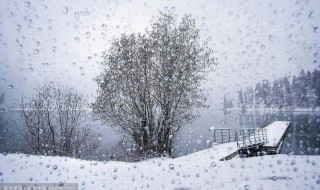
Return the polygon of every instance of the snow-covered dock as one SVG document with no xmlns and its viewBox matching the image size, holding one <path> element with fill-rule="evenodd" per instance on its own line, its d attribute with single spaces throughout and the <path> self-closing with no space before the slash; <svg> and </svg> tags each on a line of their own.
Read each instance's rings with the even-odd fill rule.
<svg viewBox="0 0 320 190">
<path fill-rule="evenodd" d="M 267 135 L 268 140 L 269 142 L 263 145 L 263 148 L 269 150 L 273 149 L 277 153 L 279 153 L 283 140 L 290 125 L 290 122 L 288 121 L 276 121 L 265 127 Z"/>
<path fill-rule="evenodd" d="M 229 146 L 233 146 L 237 145 L 237 151 L 225 155 L 220 160 L 227 160 L 231 159 L 239 154 L 240 157 L 248 157 L 255 156 L 263 154 L 279 154 L 283 140 L 290 125 L 290 121 L 276 121 L 263 128 L 253 129 L 243 129 L 235 130 L 234 135 L 237 142 L 235 143 L 229 143 L 228 142 Z M 229 132 L 229 138 L 231 136 L 230 134 L 231 128 Z"/>
</svg>

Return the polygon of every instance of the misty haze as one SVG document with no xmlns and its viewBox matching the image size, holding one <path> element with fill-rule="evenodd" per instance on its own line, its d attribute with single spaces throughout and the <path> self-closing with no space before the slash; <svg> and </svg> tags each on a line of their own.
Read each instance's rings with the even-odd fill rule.
<svg viewBox="0 0 320 190">
<path fill-rule="evenodd" d="M 315 0 L 256 1 L 252 0 L 236 1 L 209 0 L 199 1 L 145 1 L 130 0 L 110 1 L 99 0 L 87 1 L 9 1 L 0 1 L 0 189 L 39 187 L 67 189 L 270 189 L 320 189 L 320 183 L 320 29 L 320 3 Z"/>
</svg>

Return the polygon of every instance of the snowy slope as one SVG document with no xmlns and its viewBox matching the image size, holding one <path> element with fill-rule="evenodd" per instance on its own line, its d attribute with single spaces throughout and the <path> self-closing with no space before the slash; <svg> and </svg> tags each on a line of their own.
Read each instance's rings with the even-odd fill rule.
<svg viewBox="0 0 320 190">
<path fill-rule="evenodd" d="M 219 161 L 221 154 L 225 154 L 225 152 L 219 152 L 220 146 L 225 149 L 228 144 L 224 144 L 192 154 L 174 159 L 164 158 L 151 159 L 137 163 L 87 161 L 63 157 L 37 156 L 30 156 L 22 154 L 16 154 L 0 155 L 0 179 L 1 183 L 15 183 L 19 182 L 24 183 L 79 183 L 79 189 L 139 189 L 143 188 L 152 189 L 173 189 L 177 188 L 188 189 L 320 189 L 320 156 L 294 156 L 282 155 L 258 157 L 242 159 L 237 158 L 227 161 Z M 231 145 L 228 151 L 234 151 Z"/>
</svg>

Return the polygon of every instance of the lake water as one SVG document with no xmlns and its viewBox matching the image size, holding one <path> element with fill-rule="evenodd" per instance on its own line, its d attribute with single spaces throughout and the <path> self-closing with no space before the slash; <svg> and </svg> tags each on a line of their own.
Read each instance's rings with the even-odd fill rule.
<svg viewBox="0 0 320 190">
<path fill-rule="evenodd" d="M 176 138 L 175 149 L 175 156 L 184 155 L 207 148 L 211 147 L 210 141 L 211 143 L 213 140 L 213 135 L 209 129 L 210 127 L 221 128 L 258 128 L 263 127 L 275 121 L 291 121 L 291 126 L 288 131 L 287 135 L 282 146 L 281 153 L 285 154 L 304 155 L 320 155 L 320 112 L 305 112 L 283 111 L 248 111 L 244 112 L 240 111 L 217 112 L 208 110 L 208 111 L 202 114 L 200 118 L 195 121 L 192 125 L 184 128 L 180 131 L 180 138 Z"/>
<path fill-rule="evenodd" d="M 209 129 L 210 127 L 221 128 L 254 128 L 263 127 L 277 120 L 291 121 L 292 125 L 289 129 L 283 145 L 281 151 L 283 154 L 306 155 L 320 155 L 320 112 L 304 112 L 282 111 L 245 111 L 247 112 L 235 111 L 226 112 L 209 109 L 201 111 L 201 116 L 191 124 L 181 129 L 174 137 L 174 149 L 173 153 L 174 157 L 177 157 L 208 148 L 212 147 L 213 135 Z M 23 128 L 23 124 L 17 111 L 8 111 L 6 112 L 0 112 L 0 121 L 5 123 L 6 128 L 0 128 L 0 152 L 20 152 L 23 147 L 23 139 L 20 133 Z M 100 133 L 102 136 L 102 144 L 103 145 L 97 159 L 106 160 L 107 161 L 121 135 L 117 133 L 110 127 L 103 125 L 98 121 L 88 121 L 91 125 L 94 131 Z"/>
</svg>

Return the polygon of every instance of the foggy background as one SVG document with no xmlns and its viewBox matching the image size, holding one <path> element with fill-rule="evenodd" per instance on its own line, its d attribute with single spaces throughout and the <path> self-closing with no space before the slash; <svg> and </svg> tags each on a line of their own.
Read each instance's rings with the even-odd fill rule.
<svg viewBox="0 0 320 190">
<path fill-rule="evenodd" d="M 102 1 L 98 0 L 84 1 L 17 1 L 5 0 L 0 2 L 0 91 L 5 93 L 5 106 L 12 108 L 18 108 L 18 101 L 21 96 L 30 97 L 37 86 L 50 81 L 73 87 L 84 94 L 89 102 L 93 102 L 96 95 L 97 84 L 92 79 L 101 73 L 102 68 L 100 64 L 102 52 L 110 47 L 112 38 L 118 38 L 123 33 L 131 33 L 144 32 L 145 28 L 150 27 L 152 20 L 159 15 L 159 11 L 172 11 L 180 17 L 185 14 L 190 14 L 196 19 L 197 25 L 201 30 L 200 36 L 204 39 L 211 38 L 209 45 L 214 52 L 213 56 L 217 58 L 219 63 L 215 72 L 209 75 L 210 81 L 206 82 L 202 87 L 209 89 L 212 107 L 221 106 L 223 94 L 227 94 L 231 98 L 236 98 L 236 91 L 249 85 L 253 85 L 265 79 L 271 80 L 277 78 L 299 74 L 301 69 L 308 70 L 319 68 L 320 36 L 320 1 L 315 0 L 297 1 L 287 0 L 257 1 L 253 0 L 243 1 L 208 0 L 198 1 L 130 1 Z"/>
</svg>

